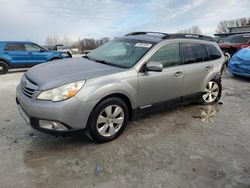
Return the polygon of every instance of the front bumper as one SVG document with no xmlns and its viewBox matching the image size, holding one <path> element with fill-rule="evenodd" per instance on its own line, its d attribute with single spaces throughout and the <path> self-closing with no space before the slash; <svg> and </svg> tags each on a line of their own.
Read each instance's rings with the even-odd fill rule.
<svg viewBox="0 0 250 188">
<path fill-rule="evenodd" d="M 24 118 L 33 128 L 46 133 L 60 135 L 64 135 L 77 132 L 81 132 L 86 128 L 88 119 L 90 114 L 97 101 L 85 102 L 80 101 L 77 97 L 73 97 L 67 100 L 59 102 L 45 101 L 36 100 L 35 98 L 29 98 L 23 94 L 19 84 L 16 91 L 16 100 L 17 104 L 21 110 L 20 110 L 21 115 L 26 118 Z M 54 122 L 58 122 L 66 128 L 65 130 L 57 130 L 42 128 L 40 124 L 40 120 L 42 120 Z M 24 113 L 22 115 L 21 111 Z"/>
</svg>

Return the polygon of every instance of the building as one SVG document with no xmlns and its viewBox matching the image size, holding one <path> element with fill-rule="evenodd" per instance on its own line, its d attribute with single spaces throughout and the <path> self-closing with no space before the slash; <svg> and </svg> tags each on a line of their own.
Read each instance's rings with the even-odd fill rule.
<svg viewBox="0 0 250 188">
<path fill-rule="evenodd" d="M 230 32 L 231 33 L 243 33 L 250 32 L 250 25 L 246 25 L 248 26 L 233 27 L 231 27 L 229 28 Z"/>
<path fill-rule="evenodd" d="M 246 26 L 233 27 L 229 27 L 229 33 L 225 33 L 213 34 L 217 37 L 220 37 L 221 38 L 229 36 L 235 34 L 239 34 L 250 33 L 250 25 L 246 25 Z"/>
</svg>

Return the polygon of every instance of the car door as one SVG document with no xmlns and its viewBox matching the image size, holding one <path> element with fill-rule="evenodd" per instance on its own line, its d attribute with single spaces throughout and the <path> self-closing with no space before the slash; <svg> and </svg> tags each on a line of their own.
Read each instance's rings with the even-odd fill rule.
<svg viewBox="0 0 250 188">
<path fill-rule="evenodd" d="M 193 43 L 185 42 L 181 44 L 182 61 L 182 65 L 184 76 L 184 81 L 183 85 L 182 96 L 186 96 L 196 94 L 200 94 L 198 93 L 202 92 L 202 87 L 204 83 L 204 81 L 210 72 L 212 72 L 213 68 L 213 62 L 212 60 L 211 62 L 204 44 L 198 43 Z"/>
<path fill-rule="evenodd" d="M 25 50 L 24 43 L 19 42 L 15 43 L 16 42 L 9 42 L 11 43 L 7 43 L 4 49 L 3 53 L 9 56 L 11 63 L 16 66 L 21 66 L 19 67 L 26 65 L 24 64 L 28 64 L 28 62 L 27 60 L 29 56 L 28 52 Z"/>
<path fill-rule="evenodd" d="M 42 63 L 47 61 L 47 55 L 46 50 L 39 46 L 33 43 L 25 43 L 24 45 L 27 52 L 28 52 L 29 56 L 29 62 L 33 64 L 37 64 Z"/>
<path fill-rule="evenodd" d="M 139 72 L 138 75 L 139 84 L 137 102 L 140 108 L 144 108 L 149 107 L 157 103 L 166 102 L 172 99 L 178 99 L 181 95 L 182 86 L 183 82 L 183 76 L 182 72 L 179 67 L 180 62 L 179 49 L 179 43 L 169 43 L 159 48 L 149 59 L 146 63 L 153 61 L 154 62 L 161 62 L 164 68 L 162 72 L 153 72 L 149 71 Z"/>
</svg>

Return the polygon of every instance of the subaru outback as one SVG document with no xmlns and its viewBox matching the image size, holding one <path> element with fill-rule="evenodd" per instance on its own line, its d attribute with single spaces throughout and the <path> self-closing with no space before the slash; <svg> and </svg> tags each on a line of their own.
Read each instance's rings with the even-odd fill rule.
<svg viewBox="0 0 250 188">
<path fill-rule="evenodd" d="M 17 88 L 16 97 L 18 108 L 23 117 L 33 128 L 45 133 L 59 135 L 66 135 L 78 132 L 85 133 L 96 142 L 106 142 L 116 138 L 123 132 L 130 120 L 159 108 L 191 101 L 197 101 L 203 104 L 212 104 L 217 102 L 220 98 L 222 90 L 220 73 L 225 57 L 217 44 L 208 37 L 200 35 L 172 34 L 149 32 L 134 32 L 113 40 L 99 47 L 83 57 L 69 59 L 35 66 L 24 74 Z"/>
<path fill-rule="evenodd" d="M 51 51 L 34 43 L 30 42 L 26 42 L 4 41 L 0 41 L 0 74 L 6 74 L 10 68 L 24 68 L 31 67 L 38 64 L 54 60 L 61 59 L 69 57 L 68 53 L 61 52 L 55 51 Z"/>
</svg>

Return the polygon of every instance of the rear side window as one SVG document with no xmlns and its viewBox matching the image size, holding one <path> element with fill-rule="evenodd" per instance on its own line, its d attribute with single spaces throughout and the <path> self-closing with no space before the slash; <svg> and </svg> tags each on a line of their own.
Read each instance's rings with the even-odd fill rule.
<svg viewBox="0 0 250 188">
<path fill-rule="evenodd" d="M 11 43 L 7 44 L 4 50 L 7 51 L 26 51 L 25 48 L 24 44 L 20 43 Z"/>
<path fill-rule="evenodd" d="M 182 48 L 183 60 L 183 64 L 187 64 L 199 62 L 209 61 L 209 57 L 206 50 L 204 45 L 203 44 L 193 43 L 182 43 Z"/>
<path fill-rule="evenodd" d="M 207 50 L 209 54 L 210 60 L 215 60 L 221 58 L 221 54 L 220 53 L 216 47 L 212 45 L 206 45 Z"/>
<path fill-rule="evenodd" d="M 162 63 L 163 67 L 169 67 L 178 65 L 180 61 L 179 60 L 179 43 L 172 43 L 164 46 L 159 49 L 153 54 L 149 60 L 149 61 L 153 61 Z"/>
</svg>

